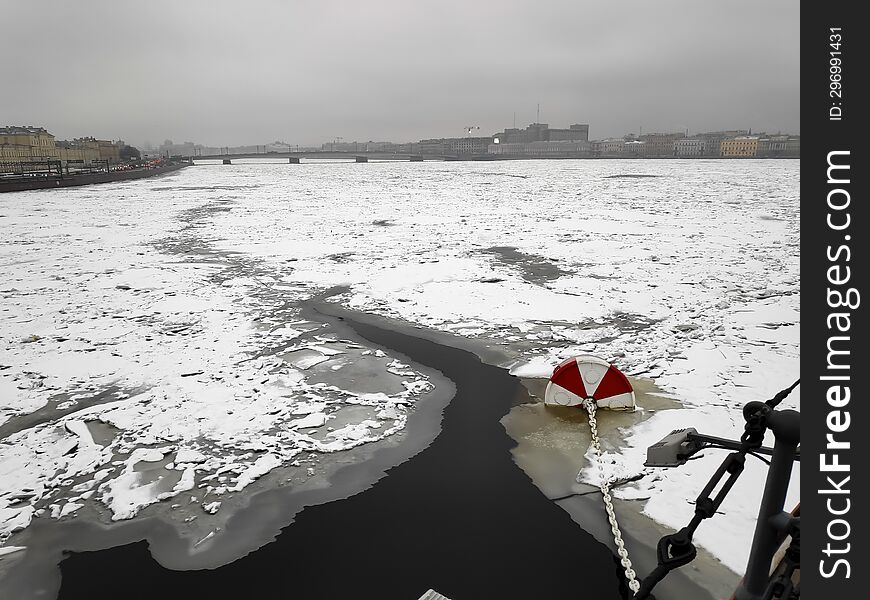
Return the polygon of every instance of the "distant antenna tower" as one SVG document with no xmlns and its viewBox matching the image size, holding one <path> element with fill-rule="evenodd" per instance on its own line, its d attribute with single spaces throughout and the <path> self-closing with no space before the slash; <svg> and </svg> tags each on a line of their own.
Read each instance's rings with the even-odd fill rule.
<svg viewBox="0 0 870 600">
<path fill-rule="evenodd" d="M 536 123 L 540 123 L 540 105 L 538 102 L 537 107 L 537 112 Z"/>
</svg>

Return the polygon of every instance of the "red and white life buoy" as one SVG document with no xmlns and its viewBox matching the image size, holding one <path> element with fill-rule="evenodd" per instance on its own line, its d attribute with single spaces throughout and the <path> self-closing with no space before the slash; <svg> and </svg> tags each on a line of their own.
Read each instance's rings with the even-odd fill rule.
<svg viewBox="0 0 870 600">
<path fill-rule="evenodd" d="M 633 410 L 635 406 L 635 398 L 632 386 L 624 374 L 613 365 L 597 357 L 590 355 L 581 355 L 562 362 L 554 371 L 546 388 L 545 397 L 545 404 L 564 406 L 581 406 L 585 398 L 592 398 L 598 407 L 619 410 Z"/>
</svg>

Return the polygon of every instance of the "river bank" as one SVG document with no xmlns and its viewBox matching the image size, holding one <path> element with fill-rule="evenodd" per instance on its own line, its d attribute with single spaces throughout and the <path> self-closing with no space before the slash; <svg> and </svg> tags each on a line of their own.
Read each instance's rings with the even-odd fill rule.
<svg viewBox="0 0 870 600">
<path fill-rule="evenodd" d="M 72 187 L 103 183 L 133 180 L 153 177 L 180 170 L 190 165 L 192 163 L 174 163 L 168 165 L 145 169 L 138 169 L 126 171 L 113 171 L 106 173 L 94 173 L 82 175 L 69 175 L 62 177 L 50 176 L 22 178 L 14 180 L 0 180 L 0 193 L 9 192 Z"/>
</svg>

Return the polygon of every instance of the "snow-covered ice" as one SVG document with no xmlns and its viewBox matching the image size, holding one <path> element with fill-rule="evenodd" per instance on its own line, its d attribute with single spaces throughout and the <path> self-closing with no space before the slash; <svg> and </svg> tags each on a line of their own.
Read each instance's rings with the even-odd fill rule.
<svg viewBox="0 0 870 600">
<path fill-rule="evenodd" d="M 0 442 L 0 537 L 28 524 L 36 508 L 82 500 L 73 487 L 90 482 L 117 519 L 134 515 L 141 507 L 188 490 L 192 472 L 197 479 L 231 468 L 224 493 L 232 493 L 302 453 L 339 451 L 401 431 L 413 402 L 430 387 L 425 377 L 381 351 L 316 337 L 319 324 L 301 321 L 296 305 L 316 292 L 341 284 L 350 290 L 336 299 L 345 305 L 500 345 L 514 360 L 509 366 L 516 375 L 547 377 L 561 360 L 582 351 L 612 360 L 628 374 L 651 378 L 685 408 L 657 413 L 624 434 L 624 447 L 608 449 L 613 474 L 640 474 L 646 446 L 676 427 L 694 426 L 713 435 L 740 436 L 742 403 L 767 398 L 799 376 L 799 181 L 797 161 L 602 161 L 398 163 L 282 165 L 249 163 L 226 168 L 193 167 L 163 179 L 58 191 L 11 194 L 0 197 L 0 338 L 0 425 L 13 431 Z M 722 457 L 712 452 L 678 470 L 652 472 L 615 495 L 647 499 L 644 513 L 673 528 L 685 525 L 685 510 Z M 697 540 L 738 572 L 744 566 L 764 469 L 752 463 L 722 509 L 729 517 L 711 520 L 699 529 Z M 338 386 L 342 369 L 357 356 L 382 360 L 384 369 L 402 380 L 402 393 L 361 393 Z M 328 431 L 329 421 L 347 406 L 371 406 L 376 411 Z M 89 420 L 111 425 L 119 433 L 103 444 L 85 434 Z M 144 449 L 163 451 L 154 472 L 141 465 Z M 35 426 L 13 428 L 22 415 L 45 413 Z M 658 177 L 610 178 L 630 171 Z M 799 389 L 785 405 L 799 408 Z M 591 481 L 595 470 L 583 471 L 579 478 Z M 315 372 L 328 383 L 309 383 Z"/>
<path fill-rule="evenodd" d="M 309 383 L 308 377 L 337 359 L 357 356 L 364 347 L 347 348 L 317 333 L 324 325 L 300 320 L 298 303 L 314 291 L 292 282 L 290 266 L 276 268 L 221 251 L 201 228 L 212 207 L 235 202 L 240 193 L 186 182 L 210 177 L 206 172 L 189 169 L 160 180 L 72 189 L 56 193 L 24 192 L 0 197 L 0 340 L 0 544 L 39 514 L 72 518 L 86 502 L 98 502 L 113 520 L 133 518 L 143 508 L 197 488 L 202 479 L 221 472 L 227 485 L 209 486 L 208 507 L 219 506 L 213 496 L 238 493 L 270 471 L 304 453 L 333 453 L 400 432 L 416 399 L 430 387 L 425 376 L 411 369 L 404 370 L 400 392 L 362 400 L 339 375 Z M 326 438 L 318 428 L 337 415 L 350 422 L 343 409 L 365 402 L 383 411 L 384 426 L 373 435 Z"/>
</svg>

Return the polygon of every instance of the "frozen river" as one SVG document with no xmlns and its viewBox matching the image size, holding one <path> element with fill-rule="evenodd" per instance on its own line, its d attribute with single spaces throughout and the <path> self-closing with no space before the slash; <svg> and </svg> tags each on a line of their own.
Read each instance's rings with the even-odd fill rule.
<svg viewBox="0 0 870 600">
<path fill-rule="evenodd" d="M 613 476 L 639 479 L 616 494 L 669 528 L 686 524 L 691 502 L 723 456 L 712 453 L 674 472 L 642 468 L 646 447 L 674 428 L 692 426 L 712 435 L 740 436 L 743 402 L 768 398 L 797 378 L 799 369 L 799 178 L 797 161 L 565 161 L 273 164 L 253 160 L 230 165 L 198 165 L 158 179 L 45 192 L 0 195 L 0 543 L 0 553 L 27 543 L 26 531 L 34 521 L 126 521 L 140 514 L 163 514 L 196 550 L 221 544 L 221 529 L 252 489 L 319 484 L 340 463 L 366 461 L 366 449 L 400 442 L 417 403 L 437 393 L 438 375 L 338 332 L 304 312 L 302 303 L 340 285 L 330 302 L 469 339 L 473 346 L 492 349 L 489 360 L 523 378 L 547 377 L 559 360 L 584 351 L 613 361 L 629 375 L 651 381 L 682 408 L 645 412 L 643 420 L 620 429 L 606 450 Z M 722 508 L 726 516 L 701 527 L 695 540 L 736 572 L 745 565 L 764 467 L 748 462 L 747 471 Z M 578 482 L 595 482 L 594 476 L 578 456 Z M 786 405 L 800 408 L 797 391 Z"/>
</svg>

